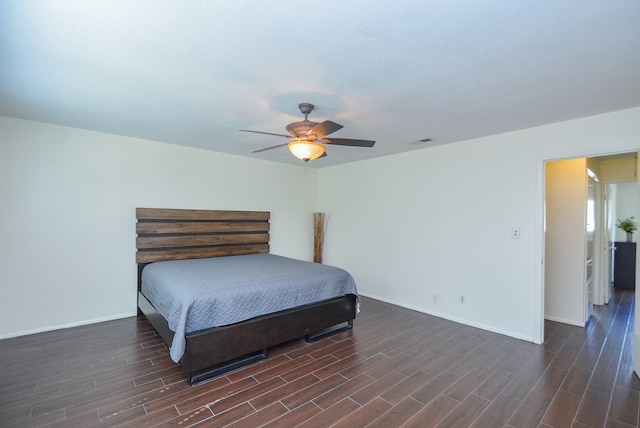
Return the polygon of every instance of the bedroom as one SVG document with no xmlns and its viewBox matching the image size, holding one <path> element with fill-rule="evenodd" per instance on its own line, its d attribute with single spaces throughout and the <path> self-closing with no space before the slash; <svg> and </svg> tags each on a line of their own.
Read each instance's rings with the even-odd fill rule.
<svg viewBox="0 0 640 428">
<path fill-rule="evenodd" d="M 543 160 L 640 150 L 640 111 L 637 86 L 626 89 L 635 98 L 616 109 L 604 104 L 590 114 L 543 125 L 387 156 L 323 168 L 273 162 L 153 141 L 63 126 L 5 116 L 1 117 L 0 173 L 3 207 L 0 216 L 2 299 L 0 303 L 0 338 L 135 315 L 134 210 L 139 206 L 216 209 L 263 209 L 272 211 L 272 253 L 310 260 L 312 248 L 311 213 L 320 209 L 330 215 L 326 238 L 325 263 L 343 266 L 353 274 L 363 294 L 525 340 L 540 343 L 543 318 L 540 264 Z M 521 227 L 521 238 L 516 241 L 509 238 L 512 227 Z M 456 295 L 463 293 L 469 298 L 465 305 L 457 304 Z M 633 73 L 639 72 L 637 56 Z"/>
</svg>

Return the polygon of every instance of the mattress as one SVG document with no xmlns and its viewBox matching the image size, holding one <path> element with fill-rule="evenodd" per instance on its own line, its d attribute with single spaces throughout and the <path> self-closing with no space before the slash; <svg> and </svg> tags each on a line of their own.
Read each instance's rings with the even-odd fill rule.
<svg viewBox="0 0 640 428">
<path fill-rule="evenodd" d="M 225 326 L 274 312 L 350 294 L 358 295 L 354 279 L 347 271 L 335 267 L 298 260 L 271 254 L 253 254 L 248 255 L 160 262 L 153 263 L 145 267 L 142 273 L 141 292 L 167 321 L 170 329 L 175 332 L 170 351 L 171 359 L 177 363 L 185 352 L 185 334 L 213 327 Z"/>
</svg>

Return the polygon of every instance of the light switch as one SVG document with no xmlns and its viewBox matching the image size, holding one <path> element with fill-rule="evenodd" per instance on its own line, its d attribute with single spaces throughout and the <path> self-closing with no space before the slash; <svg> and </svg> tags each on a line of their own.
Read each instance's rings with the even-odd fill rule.
<svg viewBox="0 0 640 428">
<path fill-rule="evenodd" d="M 513 227 L 511 233 L 511 238 L 514 239 L 519 239 L 520 237 L 520 228 L 518 227 Z"/>
</svg>

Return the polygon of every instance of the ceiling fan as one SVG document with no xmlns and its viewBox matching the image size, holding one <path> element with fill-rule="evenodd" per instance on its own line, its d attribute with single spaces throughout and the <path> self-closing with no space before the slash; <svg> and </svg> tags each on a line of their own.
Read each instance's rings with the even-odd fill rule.
<svg viewBox="0 0 640 428">
<path fill-rule="evenodd" d="M 312 122 L 308 120 L 308 115 L 314 110 L 314 105 L 309 103 L 301 103 L 298 107 L 304 115 L 304 120 L 299 122 L 294 122 L 287 125 L 286 128 L 290 135 L 248 130 L 241 130 L 239 131 L 277 136 L 288 138 L 290 142 L 285 143 L 253 151 L 252 153 L 256 153 L 282 147 L 287 146 L 292 154 L 305 162 L 326 156 L 325 145 L 329 144 L 356 147 L 373 147 L 375 141 L 370 140 L 339 138 L 325 138 L 326 136 L 343 128 L 344 126 L 328 120 L 321 123 Z"/>
</svg>

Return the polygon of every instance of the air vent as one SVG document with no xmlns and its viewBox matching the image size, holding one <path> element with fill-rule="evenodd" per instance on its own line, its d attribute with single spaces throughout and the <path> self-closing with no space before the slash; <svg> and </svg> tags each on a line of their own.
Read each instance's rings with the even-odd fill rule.
<svg viewBox="0 0 640 428">
<path fill-rule="evenodd" d="M 425 138 L 418 140 L 408 143 L 414 145 L 426 143 L 430 142 L 433 140 L 430 138 Z"/>
</svg>

